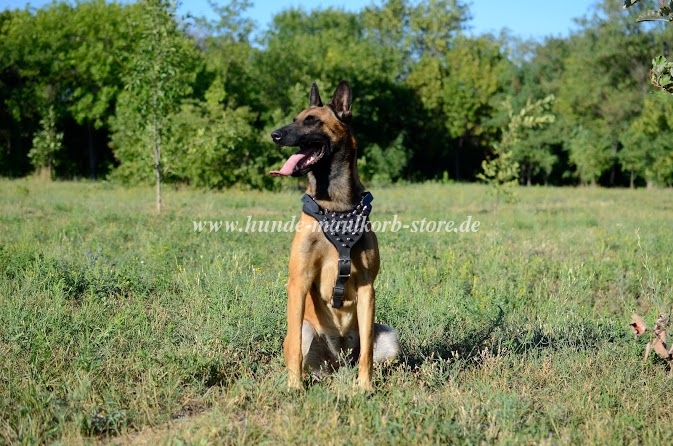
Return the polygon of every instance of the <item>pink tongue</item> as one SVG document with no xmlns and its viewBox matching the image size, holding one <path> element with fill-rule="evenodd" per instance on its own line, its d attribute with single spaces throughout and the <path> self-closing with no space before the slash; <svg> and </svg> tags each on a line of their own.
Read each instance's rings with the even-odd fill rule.
<svg viewBox="0 0 673 446">
<path fill-rule="evenodd" d="M 291 175 L 294 169 L 298 162 L 306 156 L 305 154 L 295 153 L 289 157 L 280 170 L 276 171 L 271 171 L 270 174 L 276 176 L 286 176 Z"/>
</svg>

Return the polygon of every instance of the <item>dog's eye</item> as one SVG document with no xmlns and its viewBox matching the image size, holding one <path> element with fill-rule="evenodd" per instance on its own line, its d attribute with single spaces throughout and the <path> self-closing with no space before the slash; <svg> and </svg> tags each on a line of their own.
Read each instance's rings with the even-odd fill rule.
<svg viewBox="0 0 673 446">
<path fill-rule="evenodd" d="M 303 119 L 303 124 L 306 125 L 314 125 L 320 123 L 320 120 L 316 117 L 312 115 L 310 115 Z"/>
</svg>

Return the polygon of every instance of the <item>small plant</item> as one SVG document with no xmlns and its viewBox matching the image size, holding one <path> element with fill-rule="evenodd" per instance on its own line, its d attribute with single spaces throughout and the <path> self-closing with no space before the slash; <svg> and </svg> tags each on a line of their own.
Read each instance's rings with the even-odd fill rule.
<svg viewBox="0 0 673 446">
<path fill-rule="evenodd" d="M 647 360 L 652 349 L 662 358 L 670 362 L 673 358 L 673 346 L 669 350 L 667 343 L 667 329 L 671 319 L 666 315 L 662 313 L 659 313 L 655 322 L 652 339 L 646 344 L 644 359 Z M 648 327 L 640 316 L 634 313 L 632 316 L 631 326 L 636 336 L 640 336 L 647 332 Z"/>
<path fill-rule="evenodd" d="M 495 213 L 500 202 L 512 203 L 516 201 L 516 195 L 513 189 L 518 185 L 519 171 L 519 163 L 513 160 L 513 155 L 512 151 L 501 151 L 496 149 L 493 153 L 494 157 L 488 158 L 482 162 L 482 173 L 478 173 L 476 177 L 490 185 L 490 192 L 494 197 L 494 211 Z"/>
<path fill-rule="evenodd" d="M 544 125 L 554 122 L 555 116 L 548 112 L 555 98 L 552 94 L 543 99 L 533 102 L 529 101 L 519 112 L 515 114 L 510 101 L 506 100 L 503 104 L 509 114 L 509 123 L 503 134 L 501 141 L 493 146 L 492 157 L 488 158 L 482 162 L 482 173 L 477 174 L 477 178 L 489 184 L 491 193 L 494 197 L 494 211 L 495 213 L 500 202 L 512 203 L 516 201 L 516 195 L 512 189 L 518 185 L 519 171 L 519 164 L 515 161 L 512 149 L 520 142 L 524 130 L 540 128 Z"/>
<path fill-rule="evenodd" d="M 162 155 L 170 126 L 170 116 L 178 110 L 182 99 L 191 92 L 191 83 L 194 79 L 195 75 L 192 69 L 196 56 L 195 48 L 192 42 L 184 37 L 184 30 L 180 28 L 176 17 L 176 5 L 168 0 L 145 0 L 140 2 L 141 12 L 133 24 L 142 35 L 137 51 L 130 59 L 130 68 L 124 78 L 125 94 L 117 105 L 118 112 L 127 113 L 135 127 L 126 122 L 118 124 L 117 132 L 129 132 L 149 147 L 156 181 L 156 211 L 161 214 L 162 204 L 161 187 L 166 168 L 163 164 L 166 154 Z M 149 158 L 135 152 L 134 158 Z"/>
<path fill-rule="evenodd" d="M 33 146 L 28 154 L 32 164 L 36 171 L 37 176 L 46 179 L 52 179 L 56 154 L 62 149 L 63 143 L 63 133 L 56 130 L 56 115 L 53 107 L 50 107 L 45 115 L 40 122 L 41 129 L 35 135 L 33 139 Z"/>
<path fill-rule="evenodd" d="M 647 274 L 646 284 L 643 291 L 645 296 L 655 308 L 658 313 L 652 332 L 652 337 L 645 347 L 645 354 L 644 358 L 647 359 L 652 349 L 662 358 L 670 363 L 673 359 L 673 346 L 669 348 L 667 341 L 667 330 L 670 323 L 670 312 L 664 310 L 665 305 L 661 298 L 662 282 L 657 279 L 649 263 L 649 257 L 647 253 L 641 245 L 640 232 L 638 228 L 636 235 L 643 266 Z M 648 331 L 647 325 L 644 321 L 638 314 L 634 313 L 630 325 L 634 331 L 635 335 L 639 337 Z"/>
</svg>

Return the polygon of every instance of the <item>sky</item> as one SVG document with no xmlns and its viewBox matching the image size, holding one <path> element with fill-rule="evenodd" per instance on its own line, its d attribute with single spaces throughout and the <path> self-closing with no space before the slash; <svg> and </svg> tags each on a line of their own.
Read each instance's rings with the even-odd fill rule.
<svg viewBox="0 0 673 446">
<path fill-rule="evenodd" d="M 509 29 L 512 34 L 523 39 L 542 39 L 548 36 L 567 37 L 571 30 L 576 29 L 573 19 L 591 14 L 595 0 L 468 0 L 472 19 L 468 24 L 473 34 L 478 35 L 489 32 L 497 34 L 504 28 Z M 259 29 L 266 29 L 277 12 L 293 7 L 302 7 L 307 10 L 318 8 L 334 7 L 352 11 L 357 11 L 370 4 L 380 4 L 381 0 L 366 0 L 362 1 L 350 0 L 324 0 L 317 2 L 294 0 L 251 0 L 253 4 L 246 14 L 257 23 Z M 212 14 L 207 0 L 183 0 L 180 12 L 190 12 L 198 16 Z M 51 0 L 0 0 L 0 10 L 11 8 L 24 8 L 28 3 L 33 7 L 40 7 L 51 2 Z M 613 0 L 621 3 L 623 0 Z"/>
</svg>

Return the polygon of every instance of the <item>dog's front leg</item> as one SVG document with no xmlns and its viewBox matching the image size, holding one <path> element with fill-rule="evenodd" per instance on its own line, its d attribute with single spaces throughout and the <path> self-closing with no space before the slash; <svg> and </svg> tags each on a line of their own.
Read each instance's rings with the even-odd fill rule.
<svg viewBox="0 0 673 446">
<path fill-rule="evenodd" d="M 305 283 L 304 277 L 297 278 L 291 275 L 287 289 L 288 293 L 287 314 L 287 332 L 284 344 L 284 352 L 285 362 L 288 369 L 288 387 L 293 388 L 302 388 L 303 353 L 302 350 L 302 329 L 305 306 L 305 298 L 308 288 Z"/>
<path fill-rule="evenodd" d="M 357 294 L 357 314 L 360 343 L 360 349 L 358 379 L 358 384 L 364 391 L 373 391 L 372 382 L 373 344 L 373 331 L 375 307 L 375 295 L 372 283 L 359 287 Z"/>
</svg>

